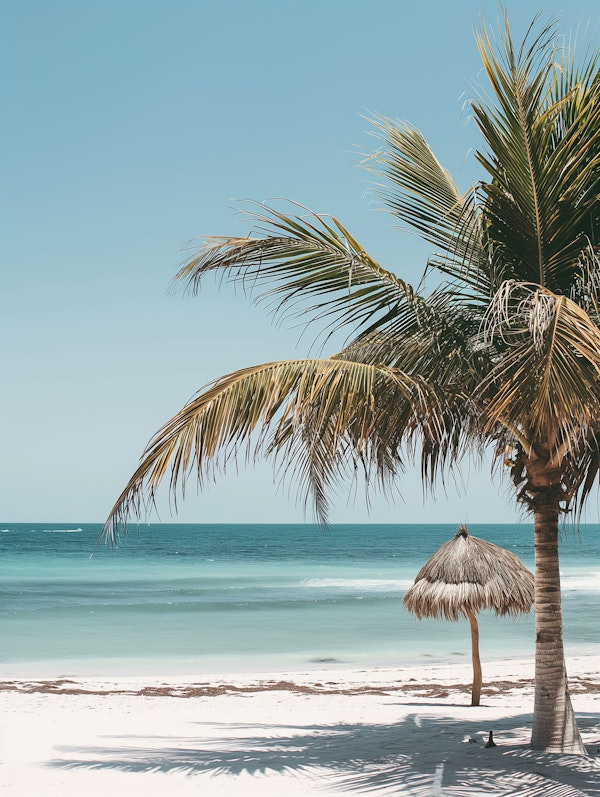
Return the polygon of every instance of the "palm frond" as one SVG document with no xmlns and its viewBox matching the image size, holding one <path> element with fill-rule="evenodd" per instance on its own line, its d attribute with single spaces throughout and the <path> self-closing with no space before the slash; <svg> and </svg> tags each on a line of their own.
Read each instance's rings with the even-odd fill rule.
<svg viewBox="0 0 600 797">
<path fill-rule="evenodd" d="M 391 311 L 415 300 L 415 293 L 410 285 L 382 267 L 371 258 L 338 220 L 307 212 L 303 215 L 282 213 L 264 205 L 259 205 L 247 215 L 257 226 L 256 234 L 244 238 L 222 237 L 210 238 L 180 269 L 175 278 L 189 293 L 196 294 L 205 275 L 210 272 L 219 272 L 227 279 L 261 300 L 267 300 L 273 313 L 301 319 L 303 326 L 315 321 L 324 321 L 327 329 L 333 331 L 343 326 L 350 326 L 354 332 L 364 326 L 371 327 Z"/>
<path fill-rule="evenodd" d="M 596 433 L 587 441 L 587 445 L 583 446 L 569 458 L 569 470 L 572 486 L 572 495 L 574 499 L 575 515 L 579 522 L 583 509 L 599 477 L 600 471 L 600 434 Z"/>
<path fill-rule="evenodd" d="M 487 261 L 483 244 L 479 214 L 473 189 L 462 195 L 449 173 L 440 163 L 419 131 L 405 122 L 377 116 L 372 119 L 383 140 L 383 145 L 363 162 L 366 168 L 385 179 L 387 185 L 381 186 L 378 192 L 387 210 L 444 254 L 430 260 L 434 267 L 467 284 L 478 293 L 486 293 L 489 280 L 485 268 Z"/>
<path fill-rule="evenodd" d="M 481 385 L 479 393 L 481 402 L 485 402 L 489 425 L 499 422 L 520 427 L 531 442 L 544 441 L 549 447 L 548 456 L 561 459 L 569 449 L 578 450 L 588 439 L 591 431 L 600 425 L 600 331 L 583 309 L 566 297 L 558 296 L 536 286 L 507 282 L 491 306 L 487 321 L 486 334 L 489 342 L 504 348 L 503 356 Z"/>
<path fill-rule="evenodd" d="M 382 464 L 387 460 L 377 455 L 379 446 L 387 446 L 386 456 L 398 460 L 401 446 L 410 447 L 412 439 L 423 433 L 429 446 L 445 445 L 444 411 L 433 390 L 423 381 L 390 368 L 336 359 L 306 359 L 269 363 L 242 370 L 219 379 L 194 398 L 156 433 L 143 453 L 140 464 L 111 511 L 102 533 L 104 539 L 113 544 L 131 516 L 139 517 L 153 504 L 158 485 L 169 475 L 170 492 L 176 502 L 178 493 L 184 494 L 187 480 L 194 473 L 200 487 L 217 472 L 225 471 L 228 463 L 242 454 L 251 461 L 264 452 L 274 455 L 293 468 L 300 450 L 304 451 L 304 461 L 297 471 L 315 498 L 315 506 L 320 519 L 325 520 L 326 505 L 324 488 L 330 475 L 348 462 L 353 468 L 364 458 Z"/>
<path fill-rule="evenodd" d="M 478 329 L 468 319 L 455 316 L 445 329 L 440 326 L 418 326 L 410 334 L 376 333 L 364 336 L 353 342 L 336 357 L 375 364 L 385 364 L 444 387 L 449 391 L 454 387 L 477 384 L 490 361 L 480 362 L 486 351 L 478 346 Z"/>
<path fill-rule="evenodd" d="M 544 26 L 536 35 L 534 25 L 518 52 L 514 49 L 508 25 L 505 18 L 501 47 L 496 47 L 484 25 L 477 37 L 484 68 L 493 90 L 493 102 L 480 98 L 472 103 L 474 116 L 488 148 L 488 153 L 477 152 L 477 157 L 491 178 L 484 185 L 485 202 L 482 209 L 487 233 L 496 248 L 501 248 L 502 278 L 538 283 L 557 293 L 566 293 L 582 251 L 599 231 L 592 211 L 598 197 L 600 108 L 596 89 L 597 57 L 578 71 L 561 67 L 561 54 L 557 49 L 554 23 Z"/>
<path fill-rule="evenodd" d="M 600 249 L 589 242 L 580 255 L 579 269 L 573 275 L 570 293 L 570 298 L 584 310 L 593 320 L 596 325 L 600 327 Z"/>
<path fill-rule="evenodd" d="M 342 482 L 345 470 L 345 450 L 336 438 L 333 419 L 316 435 L 312 434 L 305 417 L 305 423 L 299 424 L 289 419 L 278 428 L 267 450 L 267 455 L 272 455 L 281 463 L 280 470 L 281 480 L 289 478 L 299 484 L 302 491 L 300 499 L 305 506 L 312 504 L 313 514 L 321 523 L 327 523 L 330 503 L 336 487 Z"/>
</svg>

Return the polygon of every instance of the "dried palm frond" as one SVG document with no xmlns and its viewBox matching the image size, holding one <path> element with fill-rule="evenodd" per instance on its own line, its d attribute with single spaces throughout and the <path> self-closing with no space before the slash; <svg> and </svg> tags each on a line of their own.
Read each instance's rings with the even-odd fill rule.
<svg viewBox="0 0 600 797">
<path fill-rule="evenodd" d="M 476 615 L 483 609 L 492 609 L 499 615 L 515 615 L 529 612 L 534 599 L 534 577 L 515 554 L 487 541 L 469 535 L 466 526 L 462 526 L 454 537 L 438 549 L 417 574 L 414 584 L 404 597 L 404 606 L 420 619 L 427 617 L 455 621 L 468 615 L 469 611 Z"/>
</svg>

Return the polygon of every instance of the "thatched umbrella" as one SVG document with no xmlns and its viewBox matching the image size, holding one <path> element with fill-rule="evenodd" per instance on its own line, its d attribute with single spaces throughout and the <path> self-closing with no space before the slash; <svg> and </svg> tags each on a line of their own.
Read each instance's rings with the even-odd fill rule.
<svg viewBox="0 0 600 797">
<path fill-rule="evenodd" d="M 479 706 L 482 678 L 481 665 L 479 655 L 479 634 L 476 614 L 484 608 L 491 608 L 499 615 L 515 615 L 529 612 L 534 598 L 534 578 L 515 554 L 484 540 L 469 535 L 467 527 L 463 525 L 452 539 L 440 547 L 420 570 L 413 585 L 404 596 L 404 606 L 420 619 L 427 617 L 457 621 L 462 615 L 469 619 L 471 630 L 473 670 L 472 705 Z"/>
</svg>

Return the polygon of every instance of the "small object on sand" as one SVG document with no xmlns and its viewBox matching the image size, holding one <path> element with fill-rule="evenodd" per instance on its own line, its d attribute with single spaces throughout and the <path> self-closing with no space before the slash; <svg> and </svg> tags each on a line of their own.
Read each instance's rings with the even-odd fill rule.
<svg viewBox="0 0 600 797">
<path fill-rule="evenodd" d="M 487 743 L 485 744 L 485 748 L 490 748 L 495 747 L 497 746 L 493 740 L 493 733 L 491 730 L 489 733 L 489 737 Z"/>
</svg>

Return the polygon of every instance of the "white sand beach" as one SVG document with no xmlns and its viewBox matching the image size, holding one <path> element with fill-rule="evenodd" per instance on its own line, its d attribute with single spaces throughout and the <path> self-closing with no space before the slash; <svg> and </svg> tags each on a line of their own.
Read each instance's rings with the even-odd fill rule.
<svg viewBox="0 0 600 797">
<path fill-rule="evenodd" d="M 571 797 L 600 794 L 600 688 L 597 658 L 581 656 L 569 660 L 572 697 L 589 758 L 539 753 L 528 749 L 533 707 L 532 662 L 485 662 L 482 706 L 469 707 L 469 667 L 458 665 L 351 672 L 329 671 L 225 677 L 87 678 L 70 677 L 52 680 L 4 679 L 0 684 L 2 720 L 0 793 L 12 797 L 36 794 L 46 797 L 142 794 L 146 797 L 201 795 L 235 796 L 328 795 L 362 794 L 427 796 L 504 795 Z M 492 730 L 497 747 L 484 747 Z"/>
</svg>

